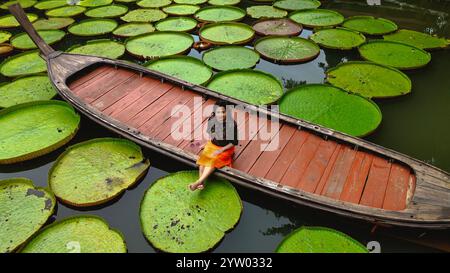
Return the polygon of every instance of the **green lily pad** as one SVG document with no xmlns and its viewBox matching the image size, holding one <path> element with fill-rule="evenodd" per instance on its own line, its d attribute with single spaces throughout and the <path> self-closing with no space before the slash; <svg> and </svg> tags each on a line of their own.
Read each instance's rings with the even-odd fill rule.
<svg viewBox="0 0 450 273">
<path fill-rule="evenodd" d="M 129 140 L 114 138 L 100 138 L 79 143 L 70 147 L 63 153 L 57 159 L 49 172 L 49 185 L 55 196 L 64 202 L 76 206 L 90 206 L 104 203 L 114 198 L 136 183 L 144 175 L 150 164 L 149 161 L 144 158 L 140 147 Z"/>
<path fill-rule="evenodd" d="M 208 24 L 202 27 L 199 31 L 199 35 L 201 39 L 214 44 L 244 44 L 252 40 L 255 34 L 254 30 L 248 25 L 243 23 L 227 22 L 216 23 Z"/>
<path fill-rule="evenodd" d="M 389 20 L 382 18 L 377 18 L 370 16 L 354 16 L 348 18 L 343 22 L 342 26 L 353 30 L 358 31 L 364 34 L 373 35 L 381 35 L 393 32 L 398 29 L 397 25 L 393 22 Z"/>
<path fill-rule="evenodd" d="M 131 3 L 138 1 L 136 0 L 114 0 L 114 2 Z"/>
<path fill-rule="evenodd" d="M 200 6 L 195 5 L 183 4 L 175 4 L 162 8 L 163 11 L 168 14 L 173 15 L 179 16 L 192 15 L 201 8 L 200 7 Z"/>
<path fill-rule="evenodd" d="M 320 227 L 302 227 L 287 235 L 275 251 L 279 253 L 367 253 L 368 251 L 362 244 L 345 234 L 332 229 Z"/>
<path fill-rule="evenodd" d="M 218 22 L 233 21 L 237 21 L 241 20 L 245 17 L 246 13 L 245 11 L 239 8 L 230 6 L 208 6 L 203 8 L 202 8 L 196 12 L 194 17 L 198 20 L 204 22 Z"/>
<path fill-rule="evenodd" d="M 137 1 L 137 5 L 143 8 L 158 8 L 167 6 L 171 4 L 172 2 L 172 0 L 142 0 L 138 2 Z"/>
<path fill-rule="evenodd" d="M 273 3 L 274 7 L 290 11 L 298 10 L 313 9 L 320 7 L 321 3 L 320 1 L 314 0 L 278 0 Z"/>
<path fill-rule="evenodd" d="M 150 33 L 154 31 L 155 31 L 155 27 L 152 24 L 148 23 L 128 23 L 121 25 L 114 30 L 113 34 L 120 37 L 131 37 L 136 36 L 141 34 Z"/>
<path fill-rule="evenodd" d="M 274 36 L 296 36 L 300 34 L 302 30 L 302 26 L 296 23 L 291 20 L 286 18 L 280 19 L 265 19 L 257 21 L 253 24 L 253 28 L 258 35 L 263 36 L 273 35 Z"/>
<path fill-rule="evenodd" d="M 181 54 L 189 50 L 193 46 L 194 41 L 191 35 L 184 33 L 180 32 L 164 31 L 157 31 L 159 32 L 150 33 L 137 36 L 128 39 L 126 43 L 126 50 L 131 54 L 145 59 L 161 57 L 179 54 Z"/>
<path fill-rule="evenodd" d="M 20 78 L 12 82 L 0 85 L 0 108 L 4 108 L 23 103 L 41 100 L 48 100 L 52 98 L 57 94 L 51 83 L 47 75 L 34 75 Z"/>
<path fill-rule="evenodd" d="M 155 26 L 158 31 L 174 31 L 187 32 L 191 31 L 195 29 L 197 25 L 197 21 L 195 19 L 188 17 L 169 17 L 158 22 Z"/>
<path fill-rule="evenodd" d="M 45 14 L 50 17 L 73 17 L 81 14 L 85 12 L 86 10 L 86 8 L 81 6 L 63 6 L 63 7 L 51 9 L 46 11 Z"/>
<path fill-rule="evenodd" d="M 44 1 L 40 1 L 35 4 L 34 7 L 35 8 L 39 10 L 47 10 L 61 7 L 66 6 L 68 6 L 68 1 L 66 0 L 48 0 Z"/>
<path fill-rule="evenodd" d="M 50 17 L 52 18 L 44 19 L 40 19 L 33 23 L 33 27 L 37 30 L 55 30 L 62 29 L 70 25 L 75 22 L 75 20 L 71 18 L 67 17 L 60 17 L 62 18 L 54 17 Z"/>
<path fill-rule="evenodd" d="M 21 25 L 17 22 L 17 21 L 13 15 L 6 15 L 0 17 L 0 28 L 8 28 L 17 27 Z M 37 20 L 38 18 L 39 17 L 35 14 L 29 13 L 26 14 L 30 22 L 33 22 Z"/>
<path fill-rule="evenodd" d="M 120 58 L 125 52 L 125 45 L 119 42 L 106 39 L 100 39 L 98 40 L 92 40 L 88 41 L 85 45 L 75 45 L 69 48 L 67 52 L 75 54 L 91 55 L 95 56 L 108 58 L 115 59 Z"/>
<path fill-rule="evenodd" d="M 237 5 L 242 1 L 240 0 L 209 0 L 208 3 L 208 4 L 212 5 L 223 6 L 228 6 Z"/>
<path fill-rule="evenodd" d="M 85 215 L 80 215 L 67 218 L 63 220 L 54 223 L 44 228 L 32 238 L 21 251 L 23 253 L 126 253 L 127 249 L 123 235 L 117 230 L 110 228 L 107 222 L 103 219 L 97 216 Z"/>
<path fill-rule="evenodd" d="M 8 54 L 14 51 L 14 49 L 10 44 L 2 43 L 4 44 L 0 44 L 0 56 L 3 56 Z"/>
<path fill-rule="evenodd" d="M 221 46 L 219 47 L 213 48 L 205 52 L 202 57 L 204 62 L 209 66 L 217 70 L 229 70 L 250 68 L 256 65 L 260 58 L 259 54 L 253 50 L 249 48 L 240 46 Z"/>
<path fill-rule="evenodd" d="M 16 0 L 14 1 L 9 1 L 0 5 L 0 8 L 6 10 L 8 10 L 8 7 L 13 4 L 19 3 L 22 8 L 25 9 L 29 8 L 35 5 L 37 1 L 35 0 Z"/>
<path fill-rule="evenodd" d="M 339 64 L 339 65 L 327 71 L 327 81 L 336 86 L 350 92 L 360 94 L 363 96 L 371 98 L 381 98 L 394 97 L 407 94 L 411 92 L 412 84 L 408 76 L 397 69 L 370 62 L 364 62 L 352 61 Z"/>
<path fill-rule="evenodd" d="M 382 113 L 376 104 L 372 101 L 361 96 L 349 93 L 339 88 L 330 85 L 320 84 L 310 84 L 297 87 L 285 93 L 279 101 L 280 112 L 297 118 L 302 119 L 339 131 L 358 137 L 366 136 L 375 130 L 381 122 L 382 118 Z"/>
<path fill-rule="evenodd" d="M 271 104 L 278 100 L 283 93 L 283 88 L 281 83 L 277 78 L 270 74 L 258 70 L 244 69 L 232 70 L 220 72 L 214 76 L 207 86 L 210 89 L 231 97 L 236 98 L 249 103 L 257 105 Z"/>
<path fill-rule="evenodd" d="M 326 48 L 344 50 L 349 50 L 353 48 L 357 47 L 365 42 L 366 40 L 365 36 L 359 32 L 339 27 L 337 28 L 323 29 L 316 32 L 309 37 L 312 40 L 321 46 Z"/>
<path fill-rule="evenodd" d="M 12 34 L 6 31 L 0 31 L 0 43 L 4 43 L 9 41 L 9 40 L 12 35 Z"/>
<path fill-rule="evenodd" d="M 110 5 L 93 8 L 85 12 L 86 17 L 101 18 L 112 18 L 121 16 L 128 12 L 128 7 L 127 7 L 123 5 L 114 4 Z"/>
<path fill-rule="evenodd" d="M 320 53 L 320 49 L 318 45 L 313 42 L 313 41 L 298 37 L 270 36 L 259 39 L 260 40 L 256 41 L 254 47 L 256 51 L 260 53 L 263 57 L 272 61 L 284 63 L 305 62 L 313 59 L 317 57 Z"/>
<path fill-rule="evenodd" d="M 12 179 L 0 180 L 0 201 L 1 205 L 0 212 L 0 253 L 5 253 L 12 252 L 25 242 L 44 225 L 53 213 L 56 202 L 54 195 L 46 189 L 34 186 L 32 181 L 25 178 L 10 178 Z"/>
<path fill-rule="evenodd" d="M 425 66 L 431 61 L 431 54 L 419 48 L 407 44 L 382 40 L 373 40 L 360 46 L 358 50 L 361 56 L 366 60 L 382 64 L 400 69 L 413 69 Z"/>
<path fill-rule="evenodd" d="M 296 11 L 290 14 L 289 18 L 298 23 L 306 27 L 312 28 L 319 27 L 328 27 L 340 25 L 344 20 L 344 16 L 336 11 L 324 9 L 311 9 L 309 10 L 304 10 Z"/>
<path fill-rule="evenodd" d="M 202 4 L 207 2 L 207 0 L 174 0 L 175 3 L 179 4 L 183 4 L 198 5 Z"/>
<path fill-rule="evenodd" d="M 287 16 L 287 11 L 273 7 L 273 6 L 264 5 L 260 5 L 258 6 L 251 6 L 246 9 L 247 14 L 252 18 L 260 19 L 261 18 L 282 18 Z"/>
<path fill-rule="evenodd" d="M 112 3 L 114 1 L 112 0 L 82 0 L 78 2 L 77 5 L 85 7 L 96 7 L 108 5 Z"/>
<path fill-rule="evenodd" d="M 8 164 L 28 160 L 48 153 L 55 150 L 68 142 L 75 134 L 79 126 L 80 118 L 71 106 L 64 102 L 60 101 L 49 100 L 25 103 L 6 108 L 0 111 L 0 142 L 0 164 Z"/>
<path fill-rule="evenodd" d="M 444 48 L 447 48 L 450 44 L 450 40 L 446 40 L 445 38 L 441 38 L 424 33 L 405 29 L 401 29 L 391 34 L 385 35 L 384 34 L 383 38 L 388 41 L 394 41 L 403 43 L 411 45 L 422 49 L 429 50 Z"/>
<path fill-rule="evenodd" d="M 81 21 L 70 26 L 68 30 L 71 34 L 81 36 L 94 36 L 106 34 L 111 32 L 119 25 L 116 21 L 112 19 L 86 19 Z"/>
<path fill-rule="evenodd" d="M 144 65 L 149 68 L 160 72 L 183 80 L 191 83 L 200 85 L 206 82 L 211 78 L 212 72 L 210 68 L 205 65 L 202 61 L 196 58 L 187 56 L 171 56 L 152 61 Z"/>
<path fill-rule="evenodd" d="M 45 60 L 41 58 L 38 51 L 28 51 L 23 53 L 15 55 L 7 59 L 0 64 L 0 73 L 8 77 L 13 77 L 34 74 L 42 72 L 46 72 L 47 68 Z"/>
<path fill-rule="evenodd" d="M 122 20 L 126 22 L 154 22 L 158 21 L 167 17 L 167 14 L 162 11 L 158 9 L 136 9 L 130 11 L 125 15 L 121 17 Z"/>
<path fill-rule="evenodd" d="M 37 47 L 31 39 L 27 33 L 23 32 L 11 38 L 11 45 L 17 49 L 24 50 L 33 49 L 37 48 Z M 60 41 L 64 38 L 66 33 L 64 31 L 60 30 L 39 30 L 38 33 L 44 40 L 46 43 L 50 45 Z"/>
<path fill-rule="evenodd" d="M 161 178 L 152 184 L 145 194 L 141 203 L 140 212 L 141 226 L 145 236 L 153 246 L 160 250 L 167 252 L 185 253 L 204 252 L 214 247 L 224 237 L 226 232 L 232 229 L 238 223 L 242 210 L 242 203 L 236 190 L 226 179 L 214 177 L 208 178 L 205 182 L 205 189 L 193 193 L 187 189 L 189 183 L 198 179 L 198 172 L 190 171 L 181 171 Z"/>
</svg>

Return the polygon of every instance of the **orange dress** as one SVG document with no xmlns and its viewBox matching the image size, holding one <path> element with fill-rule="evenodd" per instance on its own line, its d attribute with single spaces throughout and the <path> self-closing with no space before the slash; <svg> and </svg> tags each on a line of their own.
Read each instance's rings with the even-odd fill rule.
<svg viewBox="0 0 450 273">
<path fill-rule="evenodd" d="M 232 163 L 233 156 L 235 148 L 234 146 L 228 149 L 216 156 L 213 156 L 213 153 L 223 147 L 214 144 L 209 140 L 200 154 L 198 159 L 196 163 L 203 166 L 210 167 L 214 166 L 216 168 L 220 168 L 224 166 L 228 166 L 231 167 Z"/>
</svg>

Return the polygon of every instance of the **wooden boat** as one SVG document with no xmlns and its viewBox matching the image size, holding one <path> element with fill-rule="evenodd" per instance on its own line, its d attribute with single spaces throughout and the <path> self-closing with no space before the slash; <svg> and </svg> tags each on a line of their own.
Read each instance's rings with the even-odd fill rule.
<svg viewBox="0 0 450 273">
<path fill-rule="evenodd" d="M 379 225 L 390 225 L 442 229 L 450 227 L 450 174 L 433 166 L 397 152 L 360 139 L 301 120 L 277 113 L 218 93 L 203 87 L 180 80 L 129 62 L 55 51 L 42 40 L 29 22 L 20 6 L 16 4 L 9 7 L 11 11 L 36 44 L 47 63 L 49 77 L 61 96 L 82 113 L 99 124 L 141 145 L 193 166 L 200 151 L 200 144 L 206 140 L 174 139 L 171 133 L 177 118 L 170 114 L 175 105 L 184 105 L 191 109 L 192 117 L 200 122 L 189 131 L 191 136 L 203 131 L 207 117 L 197 114 L 206 106 L 210 106 L 220 98 L 235 105 L 244 106 L 244 110 L 235 110 L 235 114 L 244 114 L 237 120 L 239 131 L 249 132 L 246 140 L 241 140 L 236 150 L 233 168 L 225 167 L 216 171 L 217 175 L 224 177 L 238 184 L 307 206 L 341 215 L 369 221 Z M 261 141 L 255 135 L 265 127 L 269 129 L 273 122 L 278 122 L 280 130 L 271 135 L 270 142 L 277 140 L 279 144 L 275 150 L 261 150 Z M 249 122 L 258 118 L 267 117 L 255 128 L 249 128 Z"/>
</svg>

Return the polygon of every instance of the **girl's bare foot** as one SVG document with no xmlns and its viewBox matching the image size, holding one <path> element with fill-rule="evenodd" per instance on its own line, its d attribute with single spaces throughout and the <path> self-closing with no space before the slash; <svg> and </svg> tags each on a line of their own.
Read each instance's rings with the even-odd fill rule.
<svg viewBox="0 0 450 273">
<path fill-rule="evenodd" d="M 193 183 L 192 183 L 188 185 L 188 186 L 191 191 L 195 191 L 197 188 L 198 187 L 197 182 Z"/>
<path fill-rule="evenodd" d="M 196 188 L 200 190 L 204 189 L 204 184 L 202 183 L 200 183 Z"/>
</svg>

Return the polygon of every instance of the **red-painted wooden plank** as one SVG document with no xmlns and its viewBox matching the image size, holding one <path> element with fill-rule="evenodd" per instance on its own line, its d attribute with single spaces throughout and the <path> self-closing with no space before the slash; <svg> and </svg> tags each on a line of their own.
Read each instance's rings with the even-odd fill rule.
<svg viewBox="0 0 450 273">
<path fill-rule="evenodd" d="M 354 161 L 350 172 L 348 176 L 341 194 L 339 199 L 343 201 L 359 204 L 366 182 L 369 172 L 374 156 L 370 153 L 358 151 Z"/>
<path fill-rule="evenodd" d="M 337 146 L 328 162 L 328 164 L 314 191 L 314 193 L 319 194 L 321 194 L 324 188 L 324 187 L 328 180 L 330 175 L 332 172 L 335 163 L 344 146 L 340 144 L 337 144 Z"/>
<path fill-rule="evenodd" d="M 406 208 L 406 203 L 409 181 L 410 176 L 411 174 L 410 169 L 405 166 L 396 163 L 392 165 L 385 196 L 383 204 L 383 209 L 392 210 L 402 210 Z"/>
<path fill-rule="evenodd" d="M 382 208 L 388 182 L 391 166 L 392 164 L 385 159 L 380 157 L 375 157 L 373 161 L 362 197 L 360 203 L 362 205 L 379 208 Z"/>
<path fill-rule="evenodd" d="M 72 81 L 68 82 L 68 86 L 72 91 L 76 90 L 80 88 L 84 85 L 90 84 L 91 81 L 95 81 L 96 79 L 94 78 L 100 77 L 109 72 L 115 70 L 114 67 L 105 65 L 106 66 L 101 66 L 80 76 Z"/>
</svg>

